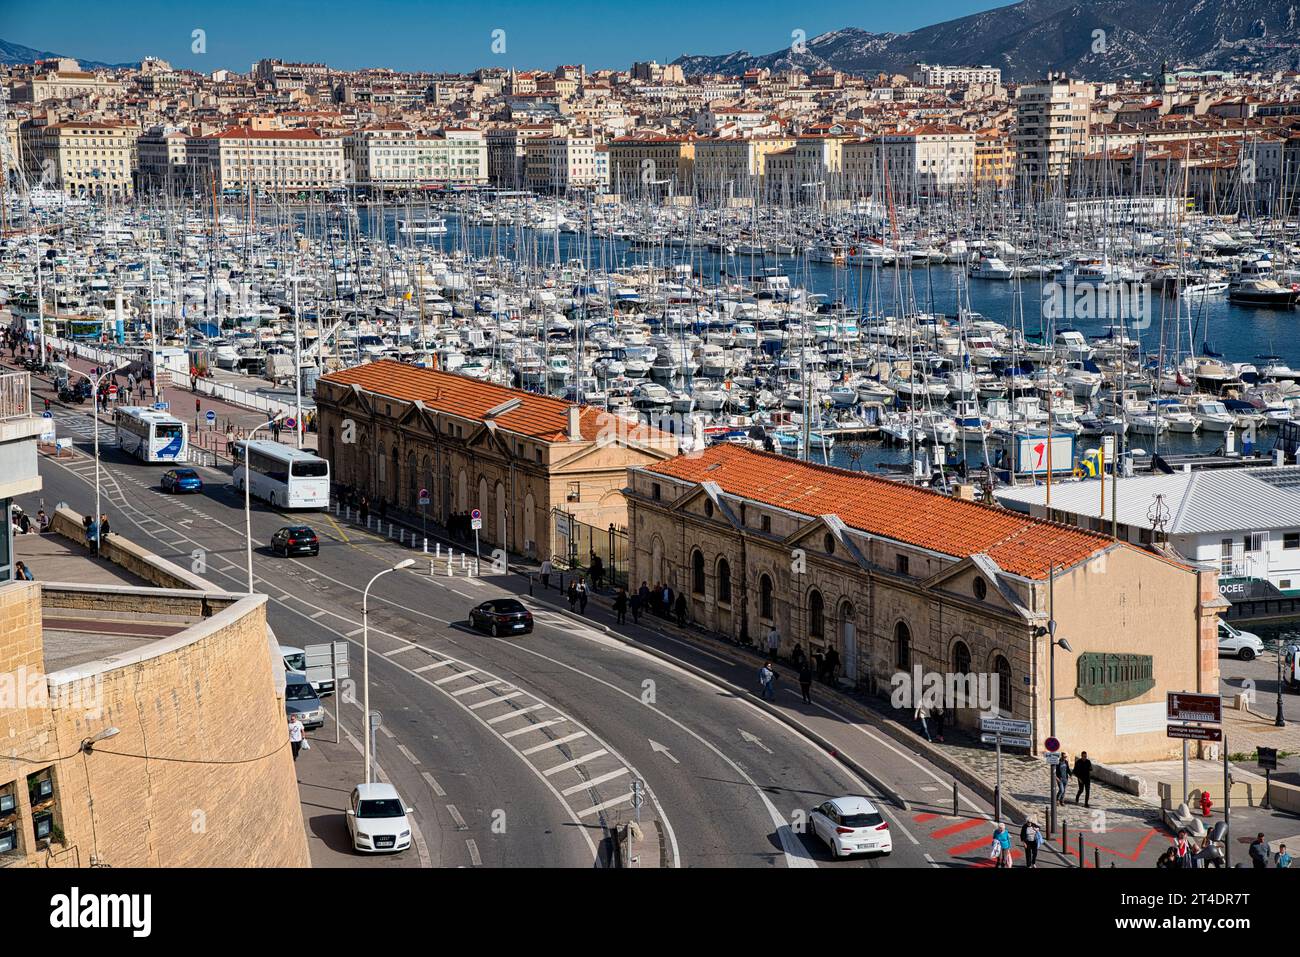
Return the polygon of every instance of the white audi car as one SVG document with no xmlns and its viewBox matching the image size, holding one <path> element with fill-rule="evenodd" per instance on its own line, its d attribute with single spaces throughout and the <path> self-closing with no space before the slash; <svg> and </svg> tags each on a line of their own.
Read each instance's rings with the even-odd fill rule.
<svg viewBox="0 0 1300 957">
<path fill-rule="evenodd" d="M 829 847 L 833 856 L 837 858 L 859 853 L 889 854 L 892 850 L 892 837 L 888 823 L 878 809 L 866 798 L 858 796 L 845 796 L 828 801 L 810 811 L 809 822 L 813 832 Z"/>
<path fill-rule="evenodd" d="M 410 846 L 412 830 L 408 815 L 414 810 L 406 806 L 392 785 L 384 783 L 359 784 L 352 791 L 346 814 L 348 826 L 354 849 L 359 852 L 394 852 L 404 850 Z"/>
</svg>

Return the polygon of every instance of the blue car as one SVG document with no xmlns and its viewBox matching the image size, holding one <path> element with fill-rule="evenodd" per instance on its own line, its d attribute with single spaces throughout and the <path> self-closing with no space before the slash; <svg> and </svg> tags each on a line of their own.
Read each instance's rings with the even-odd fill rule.
<svg viewBox="0 0 1300 957">
<path fill-rule="evenodd" d="M 187 468 L 169 469 L 162 477 L 161 486 L 163 491 L 173 493 L 192 492 L 196 493 L 202 491 L 203 485 L 201 477 L 193 469 Z"/>
</svg>

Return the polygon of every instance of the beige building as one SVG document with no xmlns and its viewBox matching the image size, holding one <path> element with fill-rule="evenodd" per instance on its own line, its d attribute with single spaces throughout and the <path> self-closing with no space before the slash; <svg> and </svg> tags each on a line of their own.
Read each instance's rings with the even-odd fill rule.
<svg viewBox="0 0 1300 957">
<path fill-rule="evenodd" d="M 953 188 L 965 188 L 973 182 L 975 169 L 975 134 L 960 127 L 949 125 L 925 125 L 912 130 L 884 133 L 874 139 L 882 182 L 887 179 L 896 196 L 903 198 L 917 194 L 934 194 Z"/>
<path fill-rule="evenodd" d="M 16 92 L 16 99 L 39 104 L 50 100 L 63 101 L 81 97 L 102 97 L 120 95 L 124 89 L 123 84 L 107 75 L 78 70 L 74 62 L 73 69 L 62 69 L 36 74 L 25 87 L 20 87 Z"/>
<path fill-rule="evenodd" d="M 1045 82 L 1021 86 L 1017 89 L 1014 137 L 1019 182 L 1037 190 L 1049 189 L 1054 182 L 1064 182 L 1068 177 L 1072 160 L 1089 149 L 1089 130 L 1093 93 L 1092 84 L 1068 79 L 1064 74 L 1050 74 Z"/>
<path fill-rule="evenodd" d="M 174 128 L 160 127 L 148 131 L 140 136 L 137 145 L 141 189 L 151 188 L 172 189 L 191 186 L 187 158 L 187 134 Z"/>
<path fill-rule="evenodd" d="M 47 187 L 61 190 L 73 196 L 124 199 L 134 194 L 138 127 L 124 123 L 110 122 L 68 121 L 24 128 L 27 147 L 25 154 L 30 176 Z"/>
<path fill-rule="evenodd" d="M 491 129 L 485 135 L 487 147 L 488 178 L 490 183 L 501 188 L 517 190 L 526 188 L 525 168 L 526 144 L 529 140 L 553 136 L 556 131 L 553 123 L 521 124 Z"/>
<path fill-rule="evenodd" d="M 603 188 L 608 183 L 606 154 L 597 150 L 600 145 L 595 136 L 561 134 L 527 139 L 524 145 L 525 186 L 534 191 L 548 193 L 562 193 L 573 188 Z"/>
<path fill-rule="evenodd" d="M 627 494 L 631 584 L 667 584 L 688 599 L 689 616 L 698 627 L 733 638 L 762 641 L 775 626 L 786 654 L 799 642 L 805 651 L 836 649 L 845 681 L 886 697 L 919 674 L 980 689 L 991 709 L 1033 723 L 1035 739 L 1045 738 L 1050 722 L 1047 632 L 1050 620 L 1072 649 L 1055 652 L 1056 733 L 1069 753 L 1087 750 L 1102 762 L 1161 759 L 1178 754 L 1180 744 L 1165 737 L 1165 691 L 1218 692 L 1217 613 L 1225 604 L 1218 595 L 1217 576 L 1105 536 L 871 476 L 721 444 L 697 454 L 629 470 Z M 976 726 L 980 708 L 959 705 L 949 710 L 961 726 Z"/>
<path fill-rule="evenodd" d="M 436 370 L 385 360 L 326 375 L 317 382 L 316 393 L 321 454 L 329 459 L 335 480 L 417 516 L 423 513 L 440 524 L 478 508 L 482 513 L 481 542 L 533 557 L 564 553 L 556 527 L 570 518 L 601 529 L 625 526 L 627 512 L 623 494 L 628 468 L 661 461 L 677 453 L 676 438 L 600 410 Z M 428 491 L 429 505 L 419 505 L 420 489 Z"/>
<path fill-rule="evenodd" d="M 629 195 L 662 195 L 690 193 L 693 188 L 696 138 L 693 134 L 681 135 L 667 135 L 655 133 L 641 133 L 613 139 L 609 144 L 609 166 L 610 188 L 613 192 Z"/>
<path fill-rule="evenodd" d="M 403 123 L 356 130 L 343 139 L 349 182 L 359 186 L 387 189 L 396 188 L 412 188 L 436 183 L 481 184 L 487 181 L 487 143 L 478 130 L 449 128 L 436 135 L 415 130 Z"/>
<path fill-rule="evenodd" d="M 343 141 L 340 136 L 324 135 L 312 129 L 254 129 L 247 127 L 232 127 L 213 134 L 190 137 L 187 146 L 187 161 L 194 168 L 196 177 L 214 177 L 218 190 L 249 190 L 290 192 L 337 189 L 345 184 L 345 167 Z"/>
<path fill-rule="evenodd" d="M 695 143 L 694 180 L 698 190 L 706 197 L 747 196 L 762 196 L 767 170 L 767 158 L 773 153 L 793 148 L 795 141 L 793 137 L 769 136 L 698 139 Z"/>
<path fill-rule="evenodd" d="M 843 171 L 844 147 L 851 139 L 837 134 L 800 135 L 792 148 L 773 152 L 768 156 L 766 186 L 769 199 L 776 202 L 797 203 L 818 203 L 825 199 L 832 186 L 840 181 Z"/>
<path fill-rule="evenodd" d="M 980 130 L 975 135 L 974 155 L 975 167 L 974 185 L 978 188 L 1004 189 L 1011 185 L 1014 174 L 1015 156 L 1009 135 L 996 130 Z"/>
</svg>

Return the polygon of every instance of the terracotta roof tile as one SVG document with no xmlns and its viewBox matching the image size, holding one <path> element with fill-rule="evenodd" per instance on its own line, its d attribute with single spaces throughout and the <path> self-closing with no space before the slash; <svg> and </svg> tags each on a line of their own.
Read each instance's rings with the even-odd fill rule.
<svg viewBox="0 0 1300 957">
<path fill-rule="evenodd" d="M 711 447 L 698 455 L 682 456 L 648 467 L 648 471 L 695 483 L 715 482 L 723 491 L 812 517 L 834 513 L 853 529 L 960 558 L 983 552 L 1009 573 L 1045 580 L 1053 564 L 1060 569 L 1070 567 L 1113 545 L 1109 537 L 1056 523 L 1033 519 L 1010 511 L 969 502 L 883 478 L 799 461 L 779 454 L 759 452 L 725 444 Z"/>
</svg>

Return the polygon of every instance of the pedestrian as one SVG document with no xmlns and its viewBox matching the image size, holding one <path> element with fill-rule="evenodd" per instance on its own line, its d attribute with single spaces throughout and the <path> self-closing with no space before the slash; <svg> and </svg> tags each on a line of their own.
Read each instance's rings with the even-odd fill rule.
<svg viewBox="0 0 1300 957">
<path fill-rule="evenodd" d="M 928 726 L 929 711 L 922 705 L 918 705 L 914 712 L 914 717 L 919 721 L 922 732 L 928 741 L 932 741 Z"/>
<path fill-rule="evenodd" d="M 629 601 L 629 605 L 633 622 L 639 624 L 640 616 L 644 606 L 644 601 L 640 592 L 631 594 Z"/>
<path fill-rule="evenodd" d="M 760 669 L 758 675 L 760 683 L 760 696 L 766 700 L 774 700 L 774 684 L 776 677 L 772 662 L 768 661 Z"/>
<path fill-rule="evenodd" d="M 15 580 L 26 581 L 34 581 L 34 577 L 25 562 L 21 561 L 17 561 L 14 566 L 14 570 Z"/>
<path fill-rule="evenodd" d="M 1292 857 L 1287 851 L 1285 844 L 1280 844 L 1278 851 L 1275 856 L 1275 866 L 1279 868 L 1290 868 L 1292 861 Z"/>
<path fill-rule="evenodd" d="M 1073 768 L 1073 773 L 1076 779 L 1078 788 L 1074 804 L 1078 805 L 1080 794 L 1084 799 L 1084 807 L 1090 807 L 1090 795 L 1092 763 L 1089 758 L 1086 751 L 1082 751 Z"/>
<path fill-rule="evenodd" d="M 297 714 L 292 714 L 288 720 L 288 726 L 289 740 L 291 744 L 293 760 L 296 761 L 303 742 L 305 729 L 302 722 Z"/>
<path fill-rule="evenodd" d="M 639 600 L 637 611 L 650 611 L 651 592 L 646 581 L 643 580 L 638 590 L 637 596 Z M 634 621 L 637 615 L 634 612 Z"/>
<path fill-rule="evenodd" d="M 825 677 L 826 683 L 835 686 L 836 674 L 840 661 L 837 649 L 833 646 L 827 650 L 825 658 Z"/>
<path fill-rule="evenodd" d="M 603 561 L 600 557 L 593 552 L 591 557 L 590 566 L 590 574 L 595 590 L 600 591 L 603 587 L 604 572 Z"/>
<path fill-rule="evenodd" d="M 550 559 L 546 557 L 541 564 L 540 571 L 541 582 L 543 590 L 548 590 L 553 567 Z"/>
<path fill-rule="evenodd" d="M 946 717 L 946 712 L 940 703 L 932 710 L 931 714 L 935 727 L 935 739 L 940 743 L 944 742 L 944 729 Z"/>
<path fill-rule="evenodd" d="M 1184 829 L 1179 829 L 1177 836 L 1177 840 L 1172 850 L 1174 855 L 1176 868 L 1196 868 L 1196 861 L 1194 847 L 1188 836 L 1188 832 Z"/>
<path fill-rule="evenodd" d="M 798 678 L 803 703 L 811 704 L 810 690 L 813 677 L 812 669 L 807 661 L 803 659 L 798 666 Z"/>
<path fill-rule="evenodd" d="M 778 630 L 774 622 L 767 635 L 767 646 L 769 657 L 775 660 L 779 655 L 781 640 Z"/>
<path fill-rule="evenodd" d="M 99 551 L 99 526 L 97 521 L 91 516 L 86 516 L 83 521 L 89 551 L 92 556 L 97 555 Z"/>
<path fill-rule="evenodd" d="M 1252 866 L 1256 869 L 1262 869 L 1267 867 L 1269 855 L 1269 851 L 1268 844 L 1262 832 L 1257 834 L 1256 840 L 1250 844 L 1249 851 L 1249 855 L 1252 862 Z"/>
<path fill-rule="evenodd" d="M 381 496 L 378 503 L 378 516 L 381 523 L 386 519 L 387 502 L 385 497 Z"/>
<path fill-rule="evenodd" d="M 100 519 L 100 524 L 99 533 L 102 539 L 107 539 L 110 532 L 110 526 L 108 514 L 101 514 Z"/>
<path fill-rule="evenodd" d="M 43 508 L 38 511 L 37 519 L 38 529 L 42 534 L 49 530 L 50 520 Z"/>
<path fill-rule="evenodd" d="M 662 614 L 666 617 L 671 614 L 674 608 L 674 592 L 670 585 L 664 584 L 662 591 Z"/>
<path fill-rule="evenodd" d="M 271 425 L 271 428 L 274 439 L 277 443 L 280 439 L 281 429 L 280 419 L 274 419 Z"/>
<path fill-rule="evenodd" d="M 1198 867 L 1213 867 L 1221 868 L 1225 866 L 1224 855 L 1217 844 L 1208 832 L 1202 840 L 1197 857 Z M 1078 766 L 1076 761 L 1076 775 Z"/>
<path fill-rule="evenodd" d="M 621 625 L 625 623 L 625 619 L 628 603 L 628 597 L 625 589 L 620 587 L 617 592 L 612 605 L 616 615 L 616 623 Z"/>
<path fill-rule="evenodd" d="M 684 594 L 678 594 L 673 609 L 677 624 L 680 628 L 685 626 L 687 613 L 687 603 Z"/>
<path fill-rule="evenodd" d="M 1066 752 L 1061 752 L 1060 757 L 1055 769 L 1057 785 L 1057 804 L 1065 805 L 1066 792 L 1071 774 L 1071 769 Z"/>
<path fill-rule="evenodd" d="M 359 516 L 361 523 L 368 526 L 370 510 L 368 497 L 362 494 L 359 507 Z"/>
<path fill-rule="evenodd" d="M 585 580 L 580 580 L 577 584 L 577 596 L 579 607 L 579 613 L 585 615 L 585 611 L 588 601 L 588 588 Z"/>
<path fill-rule="evenodd" d="M 1043 843 L 1043 836 L 1035 821 L 1029 820 L 1023 825 L 1020 837 L 1024 850 L 1027 868 L 1036 868 L 1036 862 L 1039 851 Z"/>
<path fill-rule="evenodd" d="M 570 607 L 571 612 L 576 610 L 578 599 L 577 583 L 576 580 L 570 580 L 567 591 L 567 597 Z"/>
<path fill-rule="evenodd" d="M 1000 868 L 1011 868 L 1011 855 L 1012 841 L 1009 833 L 1004 825 L 1000 822 L 996 822 L 991 847 L 991 858 L 996 861 L 996 866 Z"/>
<path fill-rule="evenodd" d="M 1173 869 L 1179 866 L 1174 848 L 1170 847 L 1163 852 L 1157 860 L 1156 865 L 1157 869 Z"/>
</svg>

